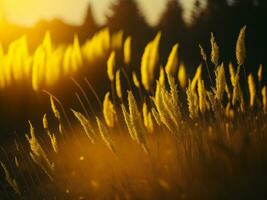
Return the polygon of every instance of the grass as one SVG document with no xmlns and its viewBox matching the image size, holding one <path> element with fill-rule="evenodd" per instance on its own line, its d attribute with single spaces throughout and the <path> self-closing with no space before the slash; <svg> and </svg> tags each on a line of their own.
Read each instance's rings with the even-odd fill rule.
<svg viewBox="0 0 267 200">
<path fill-rule="evenodd" d="M 160 67 L 158 50 L 160 41 L 160 33 L 146 46 L 141 63 L 141 78 L 131 69 L 116 69 L 123 72 L 124 77 L 120 77 L 115 81 L 117 55 L 113 50 L 107 62 L 107 73 L 113 91 L 107 92 L 102 104 L 97 93 L 88 81 L 88 85 L 99 103 L 99 112 L 89 115 L 83 102 L 78 93 L 76 93 L 82 111 L 64 107 L 60 101 L 50 93 L 46 92 L 50 96 L 52 115 L 44 115 L 43 124 L 44 128 L 35 130 L 31 122 L 29 129 L 31 138 L 27 135 L 28 144 L 26 140 L 16 141 L 16 145 L 1 150 L 5 156 L 1 163 L 3 168 L 4 178 L 1 182 L 0 193 L 6 199 L 127 199 L 266 199 L 267 195 L 265 184 L 267 180 L 267 124 L 266 87 L 262 82 L 262 67 L 260 68 L 257 80 L 252 74 L 240 73 L 241 67 L 245 70 L 245 28 L 243 28 L 237 40 L 236 53 L 238 66 L 236 70 L 231 64 L 228 72 L 224 63 L 219 64 L 219 49 L 213 33 L 211 37 L 211 61 L 216 71 L 208 70 L 210 84 L 204 78 L 201 63 L 191 81 L 187 76 L 184 65 L 178 61 L 178 44 L 174 45 L 165 68 Z M 124 51 L 127 58 L 122 59 L 129 64 L 131 39 L 127 37 Z M 88 105 L 89 101 L 86 92 L 75 79 L 72 79 Z M 200 47 L 205 66 L 209 69 L 206 52 Z M 50 128 L 47 118 L 53 119 L 56 128 Z M 240 79 L 248 80 L 245 85 L 240 84 Z M 73 114 L 68 116 L 66 110 L 71 110 Z M 249 91 L 249 98 L 244 95 L 245 91 Z M 127 92 L 125 84 L 132 89 Z M 158 81 L 156 75 L 160 70 Z"/>
</svg>

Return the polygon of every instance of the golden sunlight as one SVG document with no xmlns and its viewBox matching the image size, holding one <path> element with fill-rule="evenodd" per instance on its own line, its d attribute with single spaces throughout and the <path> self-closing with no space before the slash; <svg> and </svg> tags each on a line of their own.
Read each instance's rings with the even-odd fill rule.
<svg viewBox="0 0 267 200">
<path fill-rule="evenodd" d="M 267 79 L 266 72 L 267 33 L 262 25 L 267 18 L 266 0 L 226 0 L 0 0 L 0 200 L 26 199 L 111 200 L 145 200 L 176 199 L 187 200 L 204 199 L 208 200 L 227 199 L 266 199 L 267 163 Z"/>
<path fill-rule="evenodd" d="M 0 20 L 1 18 L 13 23 L 26 26 L 30 26 L 34 24 L 39 20 L 45 19 L 50 20 L 56 17 L 61 19 L 68 23 L 75 24 L 77 25 L 82 23 L 86 11 L 86 7 L 88 3 L 92 5 L 97 22 L 101 24 L 105 23 L 106 19 L 106 14 L 109 13 L 110 4 L 118 2 L 115 0 L 77 0 L 79 1 L 71 0 L 44 0 L 46 1 L 38 0 L 0 0 Z M 164 10 L 167 0 L 135 0 L 138 4 L 149 24 L 155 25 L 159 19 L 160 15 Z M 192 8 L 192 4 L 195 0 L 180 0 L 182 4 L 187 12 Z"/>
</svg>

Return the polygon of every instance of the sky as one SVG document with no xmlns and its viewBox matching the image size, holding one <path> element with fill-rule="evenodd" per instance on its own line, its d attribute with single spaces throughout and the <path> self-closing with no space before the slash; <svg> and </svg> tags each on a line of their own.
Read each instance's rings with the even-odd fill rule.
<svg viewBox="0 0 267 200">
<path fill-rule="evenodd" d="M 91 3 L 96 20 L 99 24 L 103 24 L 105 21 L 105 16 L 109 11 L 110 4 L 116 2 L 116 0 L 0 0 L 0 18 L 4 19 L 12 23 L 26 26 L 30 26 L 32 25 L 41 19 L 52 19 L 56 17 L 62 19 L 66 22 L 71 24 L 78 25 L 82 23 L 84 16 L 86 12 L 88 3 Z M 136 0 L 147 21 L 152 25 L 156 23 L 164 9 L 166 4 L 169 0 Z M 190 8 L 194 0 L 180 0 L 186 8 Z"/>
</svg>

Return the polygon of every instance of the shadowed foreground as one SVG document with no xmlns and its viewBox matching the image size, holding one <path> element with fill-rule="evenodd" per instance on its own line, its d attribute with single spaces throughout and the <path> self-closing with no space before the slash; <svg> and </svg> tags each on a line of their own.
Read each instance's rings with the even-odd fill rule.
<svg viewBox="0 0 267 200">
<path fill-rule="evenodd" d="M 53 180 L 49 180 L 36 164 L 28 161 L 29 157 L 24 155 L 20 145 L 19 151 L 12 153 L 17 155 L 19 167 L 12 166 L 17 177 L 17 182 L 21 187 L 20 191 L 25 196 L 21 199 L 151 199 L 266 199 L 266 190 L 265 186 L 266 178 L 267 151 L 266 146 L 266 127 L 263 123 L 267 117 L 249 115 L 243 120 L 236 120 L 235 124 L 222 124 L 210 125 L 205 122 L 195 123 L 191 121 L 186 122 L 184 130 L 179 130 L 179 138 L 174 136 L 162 129 L 147 136 L 149 152 L 145 153 L 141 146 L 132 141 L 126 131 L 120 128 L 112 132 L 111 137 L 116 147 L 115 154 L 104 144 L 100 137 L 96 137 L 94 146 L 83 132 L 77 131 L 64 137 L 61 141 L 58 153 L 53 152 L 49 144 L 45 145 L 49 158 L 55 162 L 55 168 L 53 174 Z M 7 185 L 1 185 L 1 195 L 5 199 L 16 198 Z"/>
</svg>

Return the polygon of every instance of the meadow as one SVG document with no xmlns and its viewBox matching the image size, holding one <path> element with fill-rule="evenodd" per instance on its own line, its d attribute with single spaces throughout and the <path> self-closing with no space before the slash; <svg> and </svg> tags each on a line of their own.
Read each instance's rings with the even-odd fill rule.
<svg viewBox="0 0 267 200">
<path fill-rule="evenodd" d="M 42 94 L 49 105 L 49 110 L 41 111 L 43 117 L 25 120 L 28 128 L 26 134 L 17 130 L 19 136 L 13 141 L 1 148 L 1 167 L 0 192 L 2 199 L 112 199 L 116 200 L 159 199 L 266 199 L 267 163 L 267 89 L 264 80 L 265 69 L 260 64 L 257 74 L 252 74 L 246 63 L 246 26 L 237 34 L 235 54 L 237 59 L 230 63 L 224 63 L 220 57 L 220 49 L 216 41 L 216 33 L 211 33 L 210 42 L 210 49 L 205 49 L 199 44 L 199 52 L 203 60 L 196 68 L 193 74 L 188 73 L 186 65 L 179 59 L 179 44 L 174 44 L 165 63 L 160 63 L 159 44 L 163 42 L 159 31 L 142 51 L 140 66 L 132 66 L 132 48 L 134 41 L 131 36 L 125 36 L 122 31 L 111 34 L 107 28 L 101 30 L 81 45 L 76 35 L 72 44 L 53 44 L 49 31 L 45 36 L 43 41 L 32 54 L 27 48 L 27 38 L 23 37 L 10 44 L 7 52 L 0 48 L 0 88 L 5 91 L 17 85 L 30 89 L 34 94 Z M 70 83 L 77 90 L 72 95 L 76 100 L 73 105 L 67 105 L 56 93 L 54 87 L 67 90 Z M 107 79 L 97 80 L 101 83 L 96 87 L 89 77 L 84 77 L 85 72 L 95 70 Z M 91 67 L 99 60 L 105 60 L 105 68 L 97 69 Z"/>
</svg>

